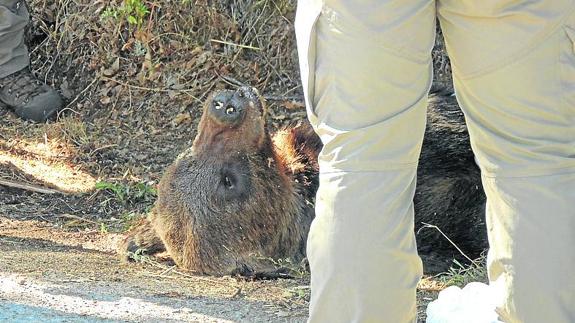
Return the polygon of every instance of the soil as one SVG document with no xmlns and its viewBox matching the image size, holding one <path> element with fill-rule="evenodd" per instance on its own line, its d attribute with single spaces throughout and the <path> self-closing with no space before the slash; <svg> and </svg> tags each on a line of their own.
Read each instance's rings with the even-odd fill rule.
<svg viewBox="0 0 575 323">
<path fill-rule="evenodd" d="M 193 140 L 204 100 L 213 90 L 246 84 L 257 87 L 267 100 L 269 108 L 268 126 L 272 131 L 305 118 L 293 27 L 295 0 L 263 1 L 233 0 L 200 1 L 29 0 L 32 19 L 27 36 L 34 74 L 59 91 L 66 101 L 66 107 L 56 120 L 43 124 L 22 121 L 6 108 L 0 107 L 0 235 L 0 321 L 91 321 L 105 320 L 229 322 L 304 322 L 309 298 L 309 276 L 304 273 L 294 280 L 247 281 L 230 277 L 220 278 L 197 276 L 179 271 L 168 264 L 146 259 L 140 263 L 122 265 L 115 254 L 115 247 L 122 235 L 138 217 L 145 216 L 155 199 L 155 188 L 163 171 Z M 436 84 L 450 84 L 449 61 L 439 39 L 434 54 Z M 418 293 L 420 318 L 424 317 L 425 304 L 436 296 L 441 284 L 427 279 Z M 125 3 L 140 3 L 148 12 L 140 15 Z"/>
<path fill-rule="evenodd" d="M 248 281 L 227 277 L 220 278 L 187 275 L 160 263 L 121 264 L 114 253 L 114 245 L 122 237 L 117 234 L 107 234 L 91 231 L 73 233 L 60 231 L 45 223 L 34 221 L 16 221 L 3 218 L 0 225 L 0 257 L 2 261 L 0 272 L 0 306 L 18 304 L 57 311 L 59 315 L 65 313 L 97 318 L 120 320 L 144 320 L 149 321 L 164 320 L 214 322 L 295 322 L 304 321 L 306 310 L 305 299 L 292 296 L 299 289 L 305 291 L 307 287 L 306 280 Z M 0 314 L 0 320 L 10 318 L 11 312 Z"/>
<path fill-rule="evenodd" d="M 0 321 L 14 321 L 91 322 L 106 319 L 114 321 L 179 321 L 202 322 L 305 322 L 309 297 L 309 279 L 307 275 L 293 279 L 251 281 L 240 278 L 199 276 L 183 272 L 172 266 L 149 259 L 144 262 L 126 264 L 120 262 L 115 253 L 115 248 L 123 235 L 89 230 L 78 232 L 66 231 L 46 221 L 26 220 L 16 220 L 1 216 L 0 222 Z M 424 319 L 425 305 L 436 296 L 442 286 L 432 280 L 423 280 L 418 291 L 418 310 L 420 319 Z"/>
</svg>

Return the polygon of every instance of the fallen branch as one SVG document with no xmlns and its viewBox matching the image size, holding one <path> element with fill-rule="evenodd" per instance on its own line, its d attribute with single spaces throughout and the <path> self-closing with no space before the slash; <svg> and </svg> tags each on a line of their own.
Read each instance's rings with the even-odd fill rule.
<svg viewBox="0 0 575 323">
<path fill-rule="evenodd" d="M 46 194 L 55 194 L 57 193 L 64 194 L 66 193 L 60 191 L 43 187 L 31 184 L 23 183 L 4 179 L 0 179 L 0 185 L 8 187 L 16 188 L 29 191 Z"/>
</svg>

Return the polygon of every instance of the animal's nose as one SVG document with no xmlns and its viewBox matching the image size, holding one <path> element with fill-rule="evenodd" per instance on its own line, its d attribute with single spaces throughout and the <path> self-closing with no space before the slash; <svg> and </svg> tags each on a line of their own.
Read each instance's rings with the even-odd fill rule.
<svg viewBox="0 0 575 323">
<path fill-rule="evenodd" d="M 245 99 L 246 93 L 238 91 L 233 92 L 231 91 L 227 91 L 219 94 L 214 97 L 210 111 L 211 115 L 221 122 L 226 123 L 235 124 L 241 120 L 243 115 L 246 108 L 246 101 Z"/>
</svg>

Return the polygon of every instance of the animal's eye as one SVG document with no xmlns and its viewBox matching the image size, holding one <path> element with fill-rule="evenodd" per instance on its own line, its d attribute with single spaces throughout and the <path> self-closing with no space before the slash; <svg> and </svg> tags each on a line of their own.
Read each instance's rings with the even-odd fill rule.
<svg viewBox="0 0 575 323">
<path fill-rule="evenodd" d="M 226 114 L 232 114 L 236 111 L 234 107 L 230 107 L 226 109 Z"/>
<path fill-rule="evenodd" d="M 223 182 L 225 187 L 228 189 L 230 189 L 234 188 L 234 184 L 230 177 L 228 176 L 224 176 Z"/>
</svg>

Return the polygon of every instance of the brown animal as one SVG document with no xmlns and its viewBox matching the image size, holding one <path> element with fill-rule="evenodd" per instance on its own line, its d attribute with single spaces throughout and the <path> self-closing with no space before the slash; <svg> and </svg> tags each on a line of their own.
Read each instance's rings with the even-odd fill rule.
<svg viewBox="0 0 575 323">
<path fill-rule="evenodd" d="M 219 91 L 207 101 L 199 126 L 199 132 L 191 148 L 182 154 L 166 171 L 160 183 L 158 199 L 150 215 L 128 235 L 121 251 L 124 256 L 142 250 L 151 253 L 166 250 L 179 267 L 200 273 L 219 275 L 233 273 L 251 275 L 273 271 L 274 267 L 268 259 L 290 258 L 296 262 L 305 256 L 305 241 L 314 212 L 312 204 L 318 183 L 317 156 L 321 148 L 321 142 L 307 123 L 277 132 L 271 138 L 265 128 L 266 108 L 257 92 L 250 88 L 242 88 L 236 91 Z M 454 242 L 470 257 L 477 257 L 487 246 L 486 232 L 483 218 L 485 198 L 482 192 L 479 169 L 475 164 L 463 115 L 450 92 L 432 94 L 429 101 L 428 122 L 418 170 L 418 180 L 414 203 L 418 250 L 423 260 L 426 272 L 439 272 L 447 270 L 453 258 L 466 261 L 450 241 Z M 423 222 L 438 226 L 451 240 L 446 239 L 439 231 L 424 227 Z"/>
<path fill-rule="evenodd" d="M 199 273 L 219 275 L 232 273 L 251 274 L 273 270 L 269 259 L 290 258 L 297 261 L 303 258 L 305 253 L 305 240 L 313 214 L 312 200 L 317 186 L 317 154 L 321 146 L 319 139 L 307 124 L 277 132 L 272 139 L 265 128 L 266 107 L 255 88 L 243 87 L 236 91 L 226 90 L 215 93 L 205 104 L 197 135 L 191 148 L 180 155 L 172 165 L 168 167 L 159 184 L 158 198 L 149 216 L 129 233 L 120 251 L 124 259 L 141 249 L 150 254 L 166 250 L 179 267 Z"/>
</svg>

